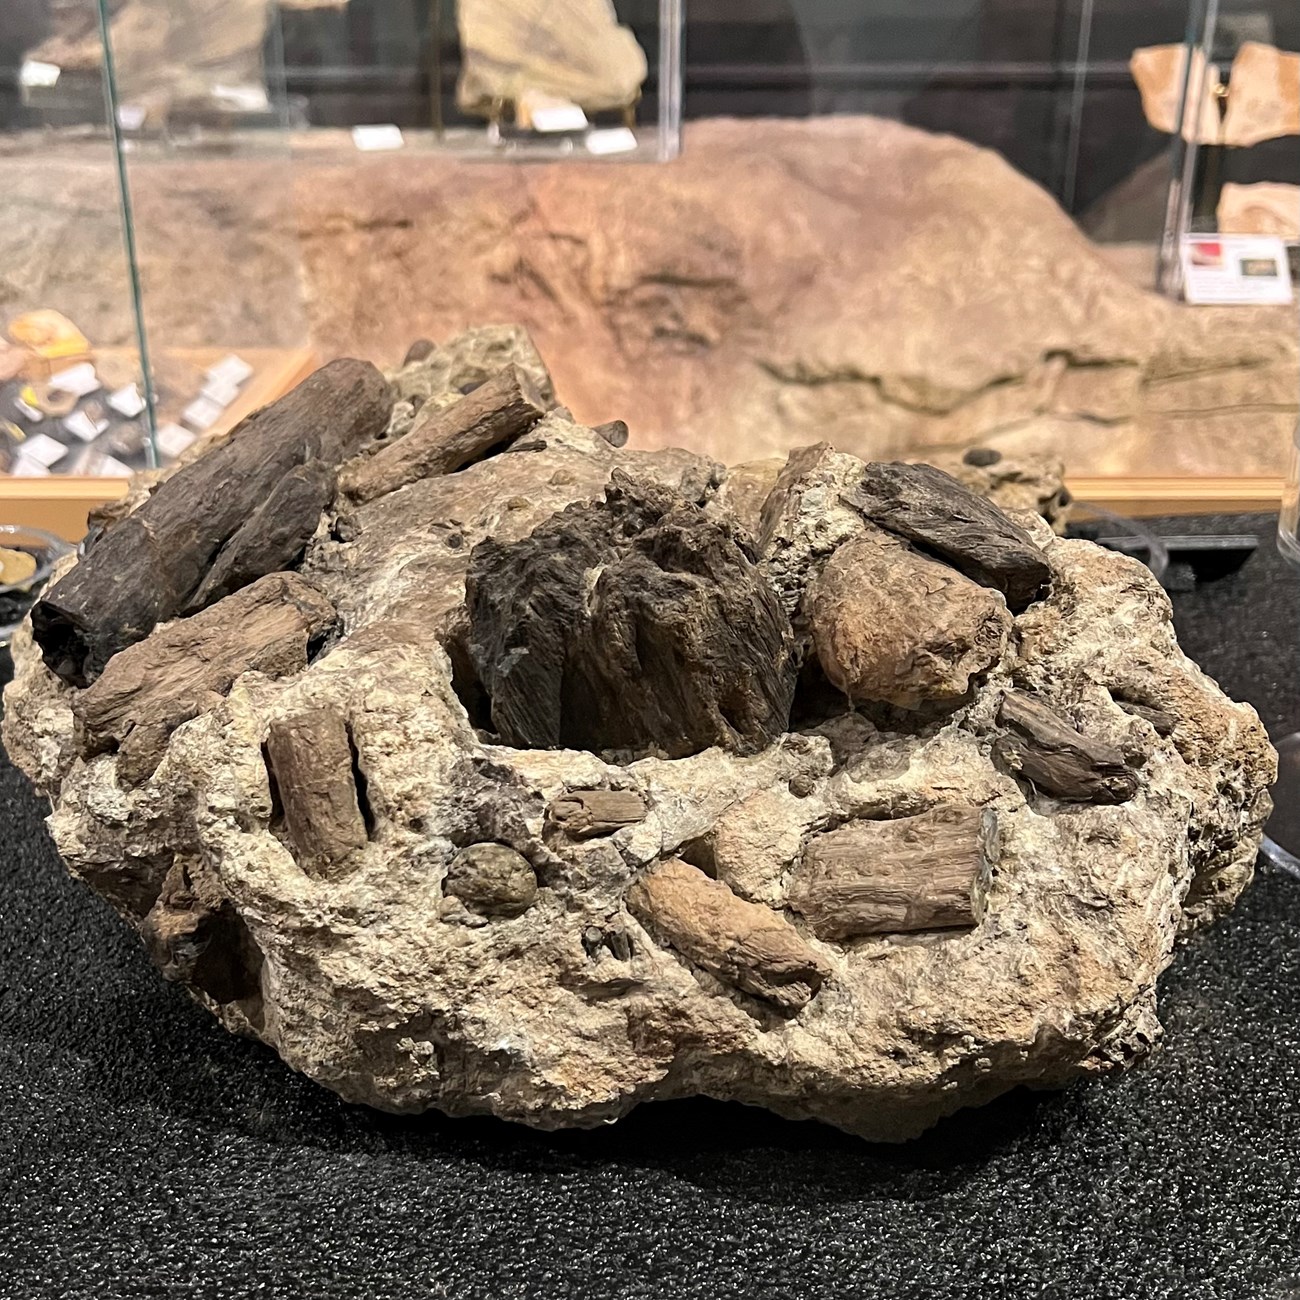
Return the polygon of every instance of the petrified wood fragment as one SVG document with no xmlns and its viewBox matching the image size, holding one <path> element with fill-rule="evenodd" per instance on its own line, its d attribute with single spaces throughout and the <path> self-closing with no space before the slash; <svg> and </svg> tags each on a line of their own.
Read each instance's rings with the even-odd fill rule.
<svg viewBox="0 0 1300 1300">
<path fill-rule="evenodd" d="M 165 480 L 137 510 L 106 529 L 72 571 L 45 593 L 32 612 L 33 635 L 49 667 L 71 685 L 84 686 L 95 679 L 113 655 L 149 635 L 157 624 L 197 606 L 196 596 L 212 569 L 217 573 L 204 598 L 214 600 L 237 584 L 281 569 L 292 562 L 319 521 L 326 469 L 332 469 L 384 428 L 391 400 L 388 384 L 372 364 L 341 359 L 322 368 L 280 400 L 248 417 L 227 440 Z M 262 510 L 271 497 L 277 498 L 273 515 Z"/>
<path fill-rule="evenodd" d="M 451 859 L 443 887 L 445 893 L 456 897 L 471 910 L 490 917 L 515 917 L 526 911 L 536 899 L 537 883 L 533 867 L 523 855 L 506 845 L 497 843 L 478 843 L 462 849 Z"/>
<path fill-rule="evenodd" d="M 646 817 L 647 809 L 644 799 L 634 791 L 592 789 L 594 790 L 573 790 L 553 801 L 547 810 L 550 820 L 570 838 L 580 840 L 613 833 L 618 830 L 641 821 Z"/>
<path fill-rule="evenodd" d="M 862 534 L 869 526 L 845 500 L 858 491 L 864 466 L 861 461 L 822 443 L 792 451 L 779 469 L 759 512 L 757 535 L 764 569 L 780 596 L 785 609 L 797 622 L 806 590 L 837 547 Z M 722 495 L 729 495 L 725 482 Z"/>
<path fill-rule="evenodd" d="M 1012 611 L 1019 612 L 1040 596 L 1050 581 L 1051 571 L 1045 557 L 1028 533 L 990 502 L 975 495 L 949 475 L 933 466 L 874 462 L 867 465 L 860 490 L 849 498 L 849 503 L 871 521 L 933 551 L 976 582 L 1003 592 Z"/>
<path fill-rule="evenodd" d="M 613 447 L 620 448 L 627 444 L 629 437 L 629 428 L 624 420 L 612 420 L 596 426 L 594 431 Z"/>
<path fill-rule="evenodd" d="M 973 807 L 945 805 L 913 817 L 882 821 L 858 820 L 810 839 L 789 891 L 789 905 L 806 917 L 815 935 L 826 940 L 844 940 L 867 934 L 972 927 L 976 920 L 976 885 L 984 866 L 984 845 L 992 830 L 992 814 Z"/>
<path fill-rule="evenodd" d="M 260 997 L 260 974 L 263 958 L 233 903 L 223 895 L 213 874 L 198 861 L 179 857 L 168 872 L 157 900 L 141 925 L 142 938 L 164 978 L 186 984 L 219 1005 Z"/>
<path fill-rule="evenodd" d="M 271 721 L 265 745 L 268 772 L 274 780 L 285 821 L 285 827 L 300 866 L 310 873 L 324 874 L 368 842 L 367 830 L 354 773 L 356 758 L 345 719 L 335 707 L 319 707 Z"/>
<path fill-rule="evenodd" d="M 769 907 L 740 899 L 727 886 L 677 858 L 656 864 L 629 888 L 627 899 L 630 910 L 650 932 L 692 962 L 743 991 L 768 1002 L 784 1014 L 795 1015 L 814 997 L 832 969 L 804 940 L 790 922 Z"/>
<path fill-rule="evenodd" d="M 549 0 L 544 4 L 501 3 L 497 0 L 462 0 L 455 11 L 463 56 L 455 101 L 462 110 L 487 116 L 501 113 L 503 103 L 513 104 L 516 115 L 526 117 L 522 109 L 537 96 L 573 102 L 589 112 L 634 105 L 647 74 L 647 58 L 630 28 L 620 25 L 612 0 Z"/>
<path fill-rule="evenodd" d="M 309 643 L 330 628 L 335 618 L 334 608 L 320 592 L 294 573 L 271 574 L 190 618 L 178 620 L 115 655 L 95 683 L 73 699 L 73 707 L 89 753 L 118 749 L 120 780 L 134 784 L 153 774 L 174 728 L 216 704 L 239 675 L 252 669 L 273 677 L 294 674 L 306 666 Z"/>
<path fill-rule="evenodd" d="M 491 702 L 492 725 L 507 743 L 523 746 L 660 752 L 678 758 L 718 744 L 735 752 L 755 752 L 786 729 L 797 672 L 790 622 L 738 529 L 665 489 L 617 474 L 602 503 L 570 507 L 520 541 L 505 546 L 489 539 L 474 549 L 466 582 L 471 658 Z"/>
<path fill-rule="evenodd" d="M 954 702 L 967 694 L 972 676 L 985 671 L 1002 656 L 1012 621 L 1002 597 L 881 530 L 873 529 L 837 548 L 806 594 L 804 611 L 821 667 L 829 680 L 855 702 L 877 701 L 913 709 L 930 702 Z"/>
<path fill-rule="evenodd" d="M 1289 243 L 1300 241 L 1300 185 L 1294 183 L 1258 181 L 1250 183 L 1225 183 L 1222 187 L 1216 209 L 1217 225 L 1221 232 L 1277 235 Z"/>
<path fill-rule="evenodd" d="M 1264 42 L 1244 41 L 1233 59 L 1227 89 L 1227 104 L 1221 141 L 1230 146 L 1246 147 L 1279 137 L 1300 135 L 1300 53 L 1282 50 Z"/>
<path fill-rule="evenodd" d="M 186 613 L 200 610 L 270 572 L 290 567 L 301 554 L 334 495 L 335 473 L 333 466 L 322 461 L 311 461 L 290 471 L 222 548 L 206 577 L 186 605 Z"/>
<path fill-rule="evenodd" d="M 371 457 L 349 465 L 340 476 L 340 486 L 347 495 L 358 502 L 368 501 L 423 478 L 452 473 L 486 456 L 523 433 L 545 414 L 548 406 L 519 366 L 510 365 L 449 407 L 423 407 L 406 434 Z"/>
<path fill-rule="evenodd" d="M 1047 705 L 1023 693 L 1011 692 L 1004 697 L 999 710 L 999 719 L 1009 730 L 995 741 L 994 752 L 1008 768 L 1047 793 L 1062 799 L 1112 804 L 1125 802 L 1133 797 L 1139 786 L 1138 774 L 1124 760 L 1122 753 L 1112 745 L 1082 734 Z"/>
<path fill-rule="evenodd" d="M 1160 737 L 1167 737 L 1172 735 L 1177 725 L 1177 717 L 1169 711 L 1158 707 L 1116 696 L 1114 701 L 1125 711 L 1150 723 Z"/>
</svg>

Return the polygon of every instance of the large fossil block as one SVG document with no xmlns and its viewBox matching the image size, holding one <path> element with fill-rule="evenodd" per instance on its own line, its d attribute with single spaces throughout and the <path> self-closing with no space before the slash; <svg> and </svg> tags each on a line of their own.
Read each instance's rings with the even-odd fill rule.
<svg viewBox="0 0 1300 1300">
<path fill-rule="evenodd" d="M 1050 1086 L 1135 1063 L 1160 1040 L 1155 990 L 1180 937 L 1223 914 L 1250 879 L 1275 759 L 1253 710 L 1230 701 L 1178 650 L 1166 596 L 1141 564 L 983 505 L 952 480 L 813 447 L 761 476 L 728 474 L 692 452 L 625 450 L 553 408 L 449 461 L 428 454 L 431 427 L 465 400 L 454 357 L 493 358 L 479 402 L 437 428 L 487 427 L 511 401 L 527 342 L 498 332 L 415 351 L 392 387 L 355 366 L 345 394 L 328 372 L 258 419 L 281 474 L 249 473 L 240 433 L 146 492 L 49 594 L 77 618 L 73 634 L 52 620 L 19 632 L 3 724 L 8 751 L 52 803 L 51 832 L 68 865 L 138 929 L 157 964 L 232 1030 L 261 1038 L 291 1065 L 350 1099 L 393 1110 L 491 1114 L 542 1127 L 603 1124 L 644 1101 L 704 1092 L 894 1140 L 1017 1085 Z M 244 521 L 264 520 L 286 474 L 313 462 L 329 467 L 330 500 L 308 519 L 302 554 L 255 578 L 257 564 L 222 564 Z M 163 505 L 236 486 L 241 513 L 213 504 L 206 543 L 133 558 L 129 540 L 175 518 Z M 861 690 L 866 660 L 839 654 L 871 624 L 891 691 Z M 162 563 L 170 602 L 131 622 L 135 589 Z M 253 577 L 206 607 L 196 597 L 214 571 Z M 383 459 L 402 471 L 353 497 L 332 485 L 357 483 Z M 812 655 L 846 671 L 839 692 L 813 671 Z M 908 653 L 888 649 L 899 609 L 907 612 Z M 936 691 L 934 654 L 951 674 Z"/>
<path fill-rule="evenodd" d="M 463 53 L 463 67 L 457 90 L 457 104 L 466 111 L 488 113 L 494 104 L 519 104 L 538 94 L 570 101 L 591 112 L 634 105 L 647 74 L 647 58 L 630 29 L 620 25 L 611 0 L 460 0 L 456 12 Z"/>
</svg>

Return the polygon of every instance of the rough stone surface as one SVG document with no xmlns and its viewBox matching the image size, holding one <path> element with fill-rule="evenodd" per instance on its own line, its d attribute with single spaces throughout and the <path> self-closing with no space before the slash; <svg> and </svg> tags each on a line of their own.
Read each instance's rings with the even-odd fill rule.
<svg viewBox="0 0 1300 1300">
<path fill-rule="evenodd" d="M 985 671 L 1002 657 L 1013 621 L 1002 596 L 969 580 L 945 564 L 920 553 L 901 540 L 874 530 L 839 547 L 807 593 L 806 600 L 819 662 L 828 679 L 856 703 L 883 702 L 914 709 L 926 702 L 954 702 L 966 695 L 972 677 Z"/>
<path fill-rule="evenodd" d="M 1021 518 L 1052 569 L 1051 587 L 1014 620 L 1013 635 L 966 702 L 921 717 L 852 710 L 844 701 L 747 757 L 717 747 L 685 758 L 624 761 L 582 750 L 509 748 L 482 728 L 481 704 L 458 659 L 469 551 L 485 537 L 520 539 L 571 502 L 598 500 L 618 467 L 716 508 L 725 473 L 693 453 L 620 451 L 555 410 L 540 423 L 540 443 L 324 516 L 302 564 L 301 581 L 317 588 L 340 624 L 303 667 L 274 676 L 253 670 L 217 684 L 165 738 L 156 769 L 124 772 L 116 754 L 87 750 L 73 709 L 80 693 L 51 674 L 22 630 L 3 718 L 6 748 L 53 804 L 49 828 L 67 863 L 145 935 L 156 958 L 230 1029 L 262 1038 L 291 1065 L 350 1099 L 393 1110 L 493 1114 L 543 1127 L 602 1124 L 644 1100 L 702 1093 L 823 1119 L 864 1136 L 898 1139 L 1020 1083 L 1050 1087 L 1140 1060 L 1159 1039 L 1155 984 L 1181 936 L 1226 911 L 1250 878 L 1274 760 L 1255 713 L 1224 696 L 1176 647 L 1167 597 L 1140 564 Z M 990 816 L 967 927 L 819 939 L 790 907 L 791 876 L 812 838 L 856 824 L 915 818 L 954 803 Z M 269 780 L 264 746 L 271 729 L 325 708 L 343 721 L 368 838 L 320 873 L 299 864 Z M 1056 800 L 998 765 L 999 710 L 1012 688 L 1048 705 L 1092 746 L 1111 746 L 1138 775 L 1133 796 L 1117 804 Z M 801 588 L 865 522 L 833 501 L 829 482 L 865 468 L 837 452 L 820 482 L 781 494 L 760 556 L 803 622 Z M 645 816 L 566 832 L 568 797 L 598 789 L 636 795 Z M 1160 732 L 1134 705 L 1172 720 Z M 172 622 L 139 644 L 174 636 Z"/>
<path fill-rule="evenodd" d="M 852 117 L 802 121 L 704 121 L 688 125 L 682 157 L 662 166 L 479 163 L 436 155 L 363 157 L 314 144 L 299 154 L 288 190 L 280 163 L 260 158 L 133 160 L 135 216 L 154 336 L 170 345 L 295 345 L 309 337 L 321 356 L 356 355 L 390 366 L 420 334 L 437 341 L 484 320 L 526 323 L 572 412 L 586 424 L 624 418 L 634 447 L 686 445 L 728 464 L 763 459 L 820 439 L 867 459 L 909 458 L 988 444 L 1008 455 L 1053 454 L 1077 474 L 1281 474 L 1295 421 L 1300 383 L 1293 309 L 1184 307 L 1136 287 L 1112 267 L 1047 194 L 987 150 L 878 119 Z M 28 154 L 0 159 L 0 263 L 12 301 L 61 307 L 100 345 L 131 340 L 116 216 L 101 199 L 115 184 L 107 150 L 51 153 L 42 143 L 39 168 Z"/>
</svg>

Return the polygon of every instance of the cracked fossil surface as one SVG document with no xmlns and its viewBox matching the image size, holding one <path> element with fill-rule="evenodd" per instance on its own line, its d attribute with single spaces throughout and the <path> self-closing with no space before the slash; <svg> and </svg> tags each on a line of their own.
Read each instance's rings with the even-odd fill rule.
<svg viewBox="0 0 1300 1300">
<path fill-rule="evenodd" d="M 1047 1088 L 1136 1063 L 1160 1041 L 1155 988 L 1181 937 L 1221 916 L 1250 880 L 1275 760 L 1255 712 L 1226 698 L 1177 648 L 1167 596 L 1137 561 L 1058 536 L 1036 514 L 1003 512 L 936 469 L 872 464 L 821 445 L 793 453 L 758 504 L 727 469 L 687 450 L 628 451 L 616 431 L 575 424 L 522 331 L 492 329 L 420 349 L 388 377 L 359 362 L 336 362 L 159 484 L 146 485 L 53 585 L 14 644 L 16 675 L 5 696 L 4 743 L 51 803 L 50 832 L 69 867 L 136 927 L 158 965 L 232 1030 L 265 1041 L 291 1066 L 349 1099 L 396 1111 L 489 1114 L 545 1128 L 606 1123 L 648 1100 L 704 1094 L 822 1120 L 868 1138 L 898 1140 L 1019 1084 Z"/>
</svg>

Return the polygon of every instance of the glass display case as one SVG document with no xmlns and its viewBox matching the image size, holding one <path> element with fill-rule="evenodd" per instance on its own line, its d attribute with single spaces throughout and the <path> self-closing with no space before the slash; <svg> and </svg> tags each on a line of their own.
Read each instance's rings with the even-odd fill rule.
<svg viewBox="0 0 1300 1300">
<path fill-rule="evenodd" d="M 280 188 L 288 155 L 278 55 L 249 60 L 236 53 L 245 29 L 233 8 L 219 5 L 154 5 L 86 0 L 36 0 L 6 7 L 0 21 L 4 92 L 0 99 L 0 154 L 6 292 L 1 302 L 5 386 L 0 395 L 0 523 L 44 526 L 74 540 L 84 532 L 88 512 L 124 494 L 131 475 L 167 465 L 207 433 L 220 434 L 311 369 L 292 228 L 281 222 L 279 253 L 255 258 L 258 292 L 276 304 L 274 322 L 246 311 L 237 285 L 256 220 L 288 210 L 289 196 Z M 198 147 L 202 169 L 173 168 L 200 140 L 213 113 L 223 132 L 219 148 Z M 254 201 L 242 188 L 261 167 Z M 222 164 L 241 170 L 228 190 Z M 194 46 L 192 23 L 205 33 Z"/>
<path fill-rule="evenodd" d="M 349 354 L 394 367 L 417 338 L 443 339 L 473 324 L 515 322 L 529 329 L 574 414 L 593 423 L 622 417 L 641 446 L 687 443 L 731 463 L 769 458 L 823 437 L 867 457 L 957 458 L 979 446 L 1015 465 L 1063 461 L 1076 494 L 1123 511 L 1276 507 L 1300 397 L 1294 306 L 1183 302 L 1187 234 L 1216 233 L 1231 205 L 1285 238 L 1300 172 L 1300 132 L 1286 70 L 1300 44 L 1300 16 L 1286 3 L 976 0 L 764 0 L 748 6 L 670 0 L 103 0 L 97 5 L 33 0 L 27 28 L 7 9 L 0 30 L 13 74 L 5 120 L 6 204 L 44 185 L 28 234 L 9 228 L 26 279 L 13 308 L 59 310 L 97 346 L 141 354 L 142 448 L 128 468 L 163 462 L 292 384 L 316 362 Z M 1251 118 L 1252 143 L 1231 146 L 1191 128 L 1196 102 L 1213 131 Z M 92 220 L 94 232 L 52 247 L 50 222 Z M 72 170 L 85 198 L 61 216 L 57 173 Z M 1280 106 L 1265 131 L 1256 99 Z"/>
<path fill-rule="evenodd" d="M 1278 266 L 1276 301 L 1290 301 L 1289 286 L 1300 236 L 1300 141 L 1300 54 L 1271 44 L 1272 25 L 1263 11 L 1223 9 L 1211 0 L 1194 0 L 1184 48 L 1148 52 L 1143 95 L 1156 113 L 1166 117 L 1175 143 L 1159 270 L 1161 288 L 1194 301 L 1198 296 L 1197 270 L 1212 265 L 1209 251 L 1222 248 L 1223 239 L 1239 242 L 1249 256 L 1251 240 L 1277 241 L 1290 251 Z M 1254 288 L 1267 292 L 1269 278 L 1257 264 Z M 1270 252 L 1266 246 L 1252 251 L 1266 259 Z"/>
<path fill-rule="evenodd" d="M 0 191 L 0 486 L 4 493 L 0 524 L 29 524 L 30 500 L 48 495 L 55 475 L 87 480 L 116 477 L 122 491 L 128 474 L 151 463 L 131 274 L 118 203 L 118 161 L 107 126 L 96 6 L 90 3 L 51 5 L 49 15 L 36 5 L 6 5 L 0 17 L 0 167 L 5 172 Z M 92 59 L 87 70 L 55 63 L 47 22 L 84 35 Z"/>
<path fill-rule="evenodd" d="M 347 131 L 358 150 L 443 151 L 458 157 L 667 160 L 680 147 L 682 0 L 403 0 L 382 6 L 350 0 L 328 4 L 281 0 L 280 17 L 287 80 L 297 121 L 314 129 L 317 145 L 329 146 L 338 130 Z"/>
</svg>

